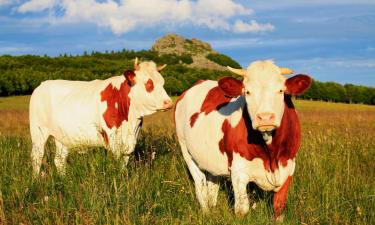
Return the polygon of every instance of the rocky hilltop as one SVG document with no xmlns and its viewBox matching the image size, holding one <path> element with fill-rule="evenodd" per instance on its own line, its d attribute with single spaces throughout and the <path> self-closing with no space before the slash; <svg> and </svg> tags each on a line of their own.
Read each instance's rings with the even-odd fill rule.
<svg viewBox="0 0 375 225">
<path fill-rule="evenodd" d="M 211 69 L 218 70 L 226 70 L 224 63 L 222 63 L 212 58 L 218 58 L 214 56 L 226 57 L 230 59 L 229 57 L 222 55 L 212 49 L 211 45 L 208 43 L 195 38 L 188 39 L 176 34 L 169 34 L 156 40 L 152 48 L 150 49 L 159 53 L 159 55 L 168 54 L 175 54 L 179 56 L 186 55 L 190 55 L 193 61 L 188 67 Z"/>
<path fill-rule="evenodd" d="M 196 39 L 197 38 L 188 39 L 176 34 L 169 34 L 167 35 L 162 37 L 156 40 L 156 41 L 152 47 L 152 50 L 155 51 L 159 52 L 161 54 L 174 54 L 181 55 L 185 54 L 198 55 L 206 55 L 206 54 L 214 52 L 210 44 L 206 42 Z"/>
</svg>

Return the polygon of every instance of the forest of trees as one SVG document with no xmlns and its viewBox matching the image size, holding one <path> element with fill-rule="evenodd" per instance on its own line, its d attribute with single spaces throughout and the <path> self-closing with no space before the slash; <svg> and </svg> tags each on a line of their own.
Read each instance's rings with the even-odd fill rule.
<svg viewBox="0 0 375 225">
<path fill-rule="evenodd" d="M 160 56 L 155 51 L 133 51 L 123 50 L 116 52 L 112 51 L 103 53 L 98 52 L 86 53 L 80 56 L 72 56 L 64 54 L 58 57 L 38 56 L 24 55 L 26 56 L 0 56 L 0 96 L 23 95 L 31 94 L 34 89 L 44 80 L 53 79 L 84 80 L 105 79 L 112 76 L 121 74 L 126 69 L 132 69 L 133 65 L 133 60 L 136 56 L 142 60 L 152 60 L 159 64 L 169 64 L 162 72 L 165 79 L 165 88 L 170 95 L 178 95 L 191 86 L 196 81 L 202 79 L 211 79 L 215 80 L 224 76 L 233 76 L 231 72 L 189 68 L 185 65 L 192 64 L 192 59 L 190 55 L 186 55 L 178 56 L 173 54 Z M 303 95 L 299 98 L 337 102 L 375 104 L 375 88 L 349 84 L 343 85 L 333 82 L 325 82 L 314 81 L 310 89 Z M 216 61 L 230 62 L 231 58 L 221 56 L 214 56 Z"/>
</svg>

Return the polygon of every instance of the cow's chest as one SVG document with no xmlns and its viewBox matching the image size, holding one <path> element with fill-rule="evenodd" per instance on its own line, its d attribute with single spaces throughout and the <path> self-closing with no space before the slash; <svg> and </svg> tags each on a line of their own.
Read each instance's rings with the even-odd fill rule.
<svg viewBox="0 0 375 225">
<path fill-rule="evenodd" d="M 278 191 L 287 179 L 288 177 L 293 175 L 295 168 L 295 159 L 289 159 L 284 167 L 281 162 L 278 162 L 278 167 L 272 171 L 270 169 L 266 169 L 264 161 L 260 158 L 255 158 L 250 161 L 245 159 L 241 157 L 237 154 L 235 154 L 233 164 L 232 163 L 231 173 L 239 173 L 239 175 L 244 177 L 248 182 L 253 182 L 257 184 L 261 189 L 268 191 Z"/>
</svg>

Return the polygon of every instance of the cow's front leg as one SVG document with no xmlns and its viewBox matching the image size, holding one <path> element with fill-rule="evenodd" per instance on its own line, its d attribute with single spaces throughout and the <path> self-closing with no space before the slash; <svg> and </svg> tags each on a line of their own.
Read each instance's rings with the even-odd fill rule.
<svg viewBox="0 0 375 225">
<path fill-rule="evenodd" d="M 273 199 L 274 217 L 277 222 L 283 222 L 286 205 L 287 192 L 292 179 L 292 178 L 290 175 L 281 188 L 281 189 L 274 193 Z"/>
<path fill-rule="evenodd" d="M 125 169 L 128 163 L 130 155 L 125 154 L 124 148 L 127 148 L 123 145 L 118 145 L 116 146 L 111 147 L 111 150 L 116 160 L 121 160 L 121 169 Z"/>
<path fill-rule="evenodd" d="M 134 150 L 134 146 L 128 146 L 124 144 L 117 144 L 119 145 L 111 146 L 110 148 L 116 160 L 121 160 L 121 169 L 125 169 L 129 161 L 130 155 Z"/>
<path fill-rule="evenodd" d="M 235 212 L 236 216 L 241 217 L 245 216 L 248 213 L 249 209 L 249 201 L 247 193 L 247 189 L 246 189 L 248 181 L 248 176 L 247 178 L 246 173 L 242 172 L 239 170 L 232 170 L 231 177 L 234 194 L 235 202 L 234 208 L 235 206 Z"/>
<path fill-rule="evenodd" d="M 215 207 L 217 204 L 217 199 L 220 186 L 219 183 L 218 177 L 210 174 L 208 174 L 206 175 L 207 183 L 207 198 L 208 206 L 213 207 Z"/>
</svg>

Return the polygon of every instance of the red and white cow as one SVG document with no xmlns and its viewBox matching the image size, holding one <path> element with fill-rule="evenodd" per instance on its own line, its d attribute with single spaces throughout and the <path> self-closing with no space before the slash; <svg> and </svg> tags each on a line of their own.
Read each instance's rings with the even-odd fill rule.
<svg viewBox="0 0 375 225">
<path fill-rule="evenodd" d="M 257 61 L 249 65 L 248 70 L 228 68 L 233 72 L 244 77 L 243 82 L 227 76 L 217 81 L 200 81 L 181 95 L 176 105 L 175 111 L 176 131 L 183 155 L 195 183 L 196 193 L 197 198 L 203 210 L 207 211 L 209 207 L 216 205 L 219 186 L 217 180 L 219 176 L 230 176 L 233 186 L 235 201 L 235 214 L 241 216 L 247 214 L 249 207 L 249 201 L 246 190 L 248 182 L 255 182 L 262 190 L 275 191 L 273 199 L 275 219 L 281 215 L 285 208 L 287 191 L 295 168 L 295 157 L 300 145 L 301 137 L 299 120 L 291 100 L 291 95 L 299 95 L 308 89 L 312 81 L 310 77 L 305 75 L 297 75 L 287 79 L 283 75 L 293 73 L 290 69 L 277 67 L 272 61 Z"/>
<path fill-rule="evenodd" d="M 163 88 L 164 80 L 159 72 L 165 65 L 157 67 L 153 61 L 138 63 L 137 58 L 134 65 L 135 71 L 125 71 L 124 75 L 112 77 L 105 80 L 81 81 L 52 80 L 44 81 L 34 91 L 31 97 L 29 114 L 32 143 L 32 150 L 31 155 L 34 174 L 38 176 L 44 151 L 44 146 L 49 136 L 54 136 L 56 147 L 56 155 L 54 161 L 59 173 L 65 173 L 66 157 L 70 151 L 82 151 L 82 146 L 104 146 L 113 153 L 116 158 L 123 157 L 126 165 L 130 155 L 134 150 L 143 116 L 151 114 L 159 110 L 165 110 L 172 107 L 172 101 Z"/>
</svg>

